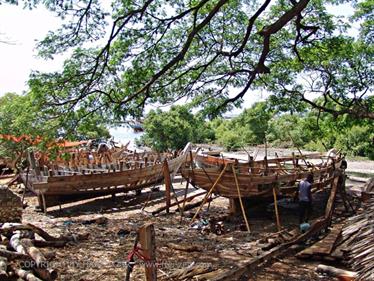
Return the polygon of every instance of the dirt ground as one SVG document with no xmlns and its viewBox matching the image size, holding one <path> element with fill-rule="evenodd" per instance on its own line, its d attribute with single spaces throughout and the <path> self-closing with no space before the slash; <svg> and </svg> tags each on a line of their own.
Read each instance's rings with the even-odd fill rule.
<svg viewBox="0 0 374 281">
<path fill-rule="evenodd" d="M 157 261 L 160 265 L 158 275 L 160 280 L 174 280 L 168 277 L 177 270 L 198 265 L 215 269 L 234 269 L 255 258 L 266 250 L 266 248 L 277 236 L 273 205 L 269 202 L 247 202 L 251 233 L 246 232 L 243 220 L 239 217 L 228 217 L 228 199 L 220 197 L 204 207 L 197 221 L 190 227 L 191 220 L 196 208 L 186 213 L 183 219 L 174 206 L 169 214 L 161 213 L 155 217 L 150 213 L 165 204 L 163 186 L 160 186 L 160 191 L 153 192 L 147 188 L 139 195 L 132 193 L 116 195 L 115 201 L 109 196 L 74 203 L 48 209 L 48 214 L 44 214 L 36 210 L 37 201 L 35 196 L 28 194 L 25 199 L 28 206 L 24 209 L 23 222 L 32 223 L 55 235 L 70 233 L 79 234 L 89 233 L 89 240 L 70 244 L 66 247 L 57 249 L 49 248 L 43 251 L 52 253 L 51 266 L 59 270 L 59 280 L 102 281 L 125 280 L 127 256 L 133 248 L 136 230 L 146 223 L 153 223 L 155 228 L 157 249 Z M 300 261 L 291 255 L 273 261 L 248 275 L 244 276 L 242 280 L 334 280 L 318 274 L 314 271 L 317 263 Z M 297 204 L 285 200 L 280 200 L 280 212 L 282 227 L 289 231 L 298 227 L 297 216 Z M 313 217 L 322 215 L 328 194 L 322 191 L 316 197 Z M 136 264 L 130 280 L 144 280 L 144 266 Z M 185 182 L 173 184 L 179 199 L 183 197 L 185 187 Z M 212 232 L 209 226 L 219 221 L 223 227 L 222 234 Z M 189 247 L 193 245 L 197 249 L 189 252 L 174 249 L 173 244 Z M 362 169 L 371 170 L 374 160 L 356 165 Z M 352 186 L 360 186 L 360 182 L 353 181 L 346 184 Z M 188 190 L 189 195 L 202 191 L 191 188 Z M 192 203 L 202 199 L 198 197 Z"/>
</svg>

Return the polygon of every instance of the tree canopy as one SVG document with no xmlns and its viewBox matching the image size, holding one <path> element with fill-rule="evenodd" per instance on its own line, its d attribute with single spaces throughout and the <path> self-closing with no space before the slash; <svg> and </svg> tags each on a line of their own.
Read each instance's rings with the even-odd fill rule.
<svg viewBox="0 0 374 281">
<path fill-rule="evenodd" d="M 51 31 L 38 45 L 39 55 L 47 59 L 53 58 L 57 54 L 71 51 L 71 56 L 65 63 L 62 72 L 46 73 L 33 72 L 29 83 L 32 91 L 46 102 L 47 107 L 54 108 L 52 113 L 59 114 L 84 108 L 88 112 L 99 112 L 107 118 L 122 118 L 128 115 L 141 115 L 145 106 L 152 103 L 169 104 L 186 97 L 195 106 L 212 116 L 241 104 L 245 95 L 251 95 L 252 90 L 265 89 L 271 92 L 278 106 L 291 110 L 296 110 L 306 103 L 323 112 L 328 112 L 335 116 L 348 114 L 356 118 L 374 119 L 373 99 L 368 98 L 373 91 L 373 44 L 373 0 L 353 2 L 354 15 L 350 19 L 335 17 L 327 7 L 352 2 L 341 0 L 262 0 L 132 0 L 114 0 L 109 7 L 106 1 L 90 0 L 71 1 L 33 0 L 4 0 L 0 3 L 23 4 L 31 8 L 41 3 L 65 21 L 59 30 Z M 348 20 L 360 22 L 360 33 L 357 37 L 348 36 L 347 32 L 353 23 Z"/>
<path fill-rule="evenodd" d="M 182 149 L 188 142 L 199 143 L 203 143 L 211 141 L 214 137 L 214 131 L 200 116 L 192 114 L 188 108 L 184 106 L 172 106 L 170 110 L 164 112 L 159 109 L 150 111 L 145 118 L 143 125 L 145 133 L 138 142 L 153 148 L 158 151 L 165 151 L 168 149 Z"/>
</svg>

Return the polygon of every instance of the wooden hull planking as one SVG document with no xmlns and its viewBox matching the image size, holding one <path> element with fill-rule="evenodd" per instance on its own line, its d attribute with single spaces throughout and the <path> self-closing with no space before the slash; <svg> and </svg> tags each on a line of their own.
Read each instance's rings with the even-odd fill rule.
<svg viewBox="0 0 374 281">
<path fill-rule="evenodd" d="M 39 204 L 41 208 L 54 206 L 70 202 L 78 201 L 84 199 L 91 198 L 142 189 L 142 188 L 149 187 L 161 182 L 164 178 L 163 171 L 164 164 L 161 163 L 135 169 L 89 174 L 56 175 L 54 176 L 37 176 L 31 173 L 28 175 L 22 172 L 21 177 L 25 184 L 27 176 L 28 187 L 31 191 L 38 195 L 39 200 Z M 170 174 L 174 175 L 180 167 L 186 160 L 188 150 L 186 145 L 185 151 L 179 156 L 173 159 L 167 161 Z"/>
<path fill-rule="evenodd" d="M 281 193 L 292 193 L 297 189 L 296 182 L 307 177 L 308 173 L 313 173 L 315 181 L 312 188 L 320 189 L 330 185 L 334 177 L 334 172 L 337 167 L 340 167 L 340 159 L 335 159 L 328 164 L 326 160 L 325 165 L 315 165 L 310 169 L 299 164 L 301 159 L 324 159 L 320 154 L 311 154 L 304 156 L 293 156 L 266 160 L 254 161 L 251 163 L 246 163 L 238 162 L 234 160 L 211 156 L 197 156 L 196 160 L 202 168 L 186 169 L 181 170 L 184 178 L 188 178 L 192 184 L 209 191 L 214 183 L 217 179 L 224 165 L 228 165 L 227 169 L 220 179 L 213 192 L 218 195 L 229 198 L 238 198 L 234 175 L 231 169 L 231 165 L 235 166 L 241 197 L 262 197 L 273 196 L 272 190 L 275 186 Z M 266 177 L 263 172 L 266 172 Z"/>
</svg>

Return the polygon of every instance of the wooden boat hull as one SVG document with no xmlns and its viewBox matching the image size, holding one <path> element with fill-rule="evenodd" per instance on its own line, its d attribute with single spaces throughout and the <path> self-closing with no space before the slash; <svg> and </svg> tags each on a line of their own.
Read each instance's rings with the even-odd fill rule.
<svg viewBox="0 0 374 281">
<path fill-rule="evenodd" d="M 144 167 L 120 171 L 106 172 L 91 174 L 82 174 L 54 176 L 42 176 L 28 175 L 22 172 L 21 178 L 31 191 L 38 195 L 39 200 L 39 204 L 42 209 L 49 207 L 90 198 L 137 190 L 141 190 L 142 188 L 149 187 L 161 182 L 164 178 L 164 163 L 160 163 Z M 173 159 L 167 161 L 169 172 L 173 176 L 186 160 L 187 155 L 187 145 L 185 151 L 179 156 Z"/>
<path fill-rule="evenodd" d="M 297 189 L 297 182 L 307 177 L 308 173 L 313 173 L 315 181 L 312 187 L 316 189 L 320 189 L 330 185 L 334 177 L 334 171 L 340 167 L 340 159 L 335 159 L 328 164 L 317 166 L 310 168 L 303 167 L 299 165 L 300 157 L 287 157 L 274 159 L 255 161 L 251 163 L 240 163 L 235 160 L 209 156 L 202 156 L 198 161 L 204 161 L 211 168 L 198 168 L 182 169 L 182 176 L 188 180 L 194 185 L 209 191 L 217 180 L 222 170 L 226 165 L 226 170 L 221 177 L 213 190 L 213 193 L 228 198 L 238 198 L 239 194 L 236 186 L 235 179 L 232 169 L 234 165 L 239 187 L 241 197 L 262 197 L 273 196 L 272 191 L 275 186 L 278 192 L 283 194 L 292 193 Z M 319 159 L 320 155 L 314 154 L 307 159 Z M 286 162 L 291 162 L 292 168 L 287 168 Z"/>
</svg>

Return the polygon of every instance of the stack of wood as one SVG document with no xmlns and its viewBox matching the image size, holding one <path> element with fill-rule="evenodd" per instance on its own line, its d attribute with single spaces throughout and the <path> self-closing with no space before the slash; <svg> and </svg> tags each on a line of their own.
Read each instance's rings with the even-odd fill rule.
<svg viewBox="0 0 374 281">
<path fill-rule="evenodd" d="M 353 268 L 358 274 L 357 280 L 374 280 L 374 198 L 370 198 L 367 202 L 363 204 L 363 209 L 361 213 L 348 219 L 348 222 L 343 231 L 343 236 L 345 239 L 349 239 L 349 251 L 350 263 Z"/>
<path fill-rule="evenodd" d="M 20 222 L 22 218 L 22 214 L 23 210 L 22 205 L 21 198 L 6 187 L 4 186 L 0 186 L 0 223 L 11 222 Z"/>
<path fill-rule="evenodd" d="M 347 219 L 344 223 L 335 224 L 328 234 L 322 239 L 311 246 L 303 250 L 296 255 L 298 258 L 305 259 L 322 260 L 332 262 L 341 262 L 342 265 L 351 267 L 355 272 L 350 272 L 334 269 L 332 273 L 342 275 L 350 275 L 355 276 L 355 280 L 373 280 L 374 276 L 374 198 L 371 198 L 363 203 L 360 213 Z"/>
<path fill-rule="evenodd" d="M 57 279 L 58 275 L 57 270 L 49 267 L 50 261 L 40 248 L 47 247 L 63 247 L 68 243 L 87 239 L 89 235 L 71 235 L 55 237 L 50 235 L 42 229 L 30 224 L 6 223 L 0 227 L 0 280 L 12 280 L 18 277 L 28 281 L 38 281 L 43 280 L 48 281 Z M 50 257 L 55 256 L 50 254 Z"/>
</svg>

